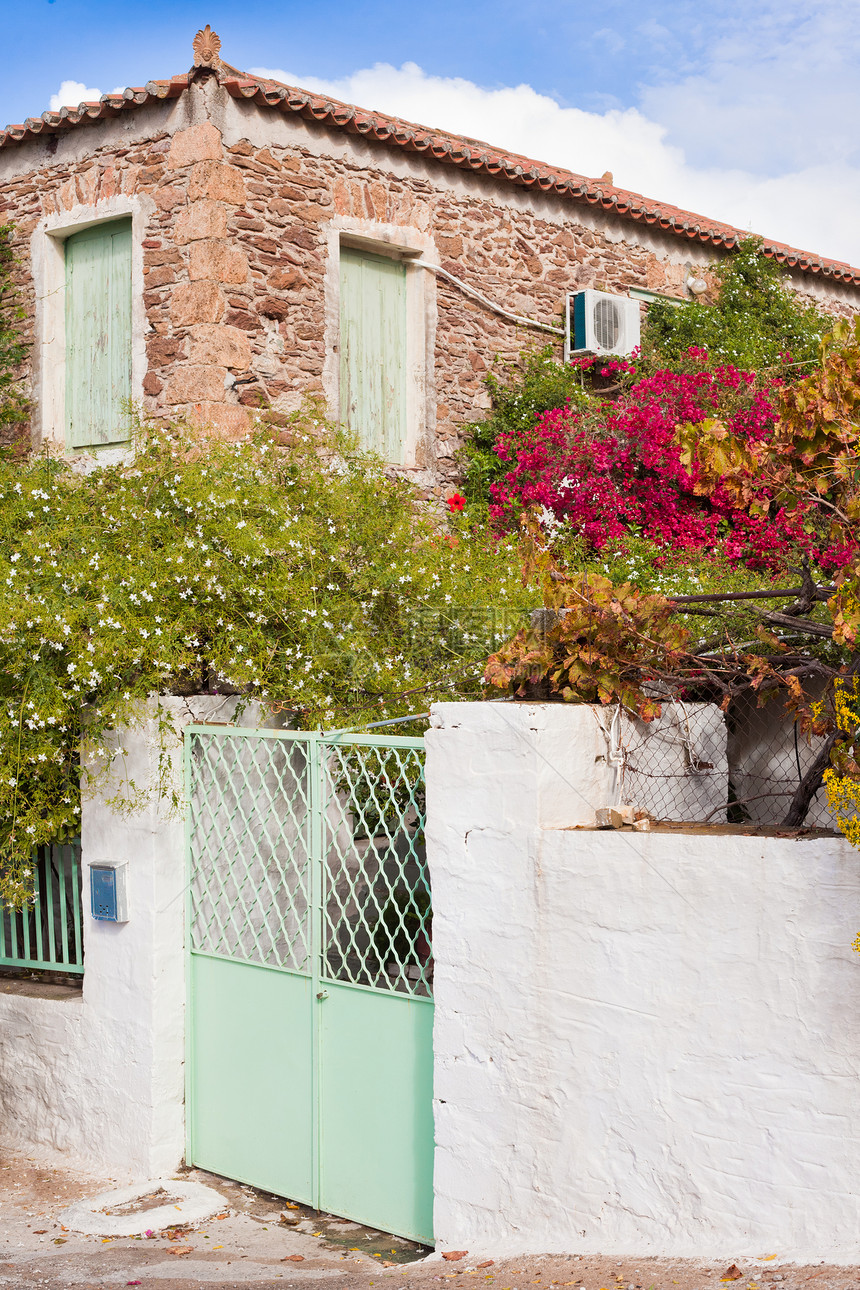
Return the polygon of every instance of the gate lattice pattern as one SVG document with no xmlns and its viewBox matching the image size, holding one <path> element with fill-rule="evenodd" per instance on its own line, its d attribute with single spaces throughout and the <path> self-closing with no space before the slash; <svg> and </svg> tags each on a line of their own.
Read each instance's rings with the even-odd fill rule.
<svg viewBox="0 0 860 1290">
<path fill-rule="evenodd" d="M 324 880 L 323 907 L 324 977 L 416 994 L 431 993 L 431 901 L 424 846 L 424 777 L 423 747 L 327 746 L 322 760 L 328 809 L 324 812 Z"/>
<path fill-rule="evenodd" d="M 384 991 L 428 997 L 432 994 L 431 903 L 424 842 L 425 793 L 423 740 L 400 737 L 321 736 L 305 732 L 189 729 L 189 815 L 191 834 L 191 951 Z"/>
</svg>

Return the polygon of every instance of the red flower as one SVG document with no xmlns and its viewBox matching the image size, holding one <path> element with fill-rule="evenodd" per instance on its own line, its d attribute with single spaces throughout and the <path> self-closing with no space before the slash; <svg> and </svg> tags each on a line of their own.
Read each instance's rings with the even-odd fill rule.
<svg viewBox="0 0 860 1290">
<path fill-rule="evenodd" d="M 799 547 L 830 570 L 843 567 L 852 556 L 841 545 L 819 550 L 814 537 L 804 531 L 804 513 L 788 514 L 765 484 L 758 492 L 756 513 L 737 507 L 730 493 L 719 485 L 704 496 L 697 491 L 697 470 L 684 465 L 675 432 L 678 425 L 724 415 L 729 431 L 753 445 L 768 444 L 774 432 L 778 378 L 755 390 L 753 375 L 728 365 L 682 373 L 661 370 L 635 382 L 616 403 L 604 405 L 597 429 L 592 414 L 563 407 L 540 414 L 530 428 L 504 432 L 493 449 L 508 472 L 491 486 L 490 519 L 502 530 L 514 528 L 523 508 L 535 503 L 566 523 L 595 551 L 623 541 L 626 532 L 634 531 L 671 551 L 699 553 L 721 552 L 726 559 L 756 569 L 778 569 Z M 694 348 L 687 355 L 704 361 L 705 351 Z"/>
<path fill-rule="evenodd" d="M 459 512 L 463 510 L 466 504 L 466 498 L 458 492 L 447 499 L 447 505 L 451 513 Z"/>
</svg>

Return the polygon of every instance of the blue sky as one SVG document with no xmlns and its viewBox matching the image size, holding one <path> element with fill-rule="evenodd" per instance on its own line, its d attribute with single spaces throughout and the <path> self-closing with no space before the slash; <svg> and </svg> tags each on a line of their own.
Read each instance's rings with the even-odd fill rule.
<svg viewBox="0 0 860 1290">
<path fill-rule="evenodd" d="M 106 91 L 187 69 L 194 32 L 207 21 L 220 33 L 225 59 L 244 69 L 268 69 L 309 88 L 322 88 L 356 102 L 472 135 L 593 176 L 612 169 L 616 183 L 830 256 L 860 260 L 860 48 L 860 5 L 854 0 L 680 0 L 670 5 L 649 0 L 505 0 L 413 5 L 377 0 L 359 5 L 327 0 L 305 3 L 188 3 L 178 0 L 119 5 L 102 0 L 0 0 L 6 59 L 0 95 L 1 120 L 14 122 L 44 110 L 67 82 L 66 98 L 88 90 Z"/>
</svg>

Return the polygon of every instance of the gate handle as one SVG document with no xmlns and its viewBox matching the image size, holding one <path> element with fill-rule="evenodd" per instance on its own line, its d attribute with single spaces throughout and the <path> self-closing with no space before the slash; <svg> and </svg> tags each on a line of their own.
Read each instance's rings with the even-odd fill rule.
<svg viewBox="0 0 860 1290">
<path fill-rule="evenodd" d="M 324 1000 L 328 998 L 328 992 L 325 990 L 321 990 L 323 991 L 318 992 L 316 996 L 317 1000 Z"/>
</svg>

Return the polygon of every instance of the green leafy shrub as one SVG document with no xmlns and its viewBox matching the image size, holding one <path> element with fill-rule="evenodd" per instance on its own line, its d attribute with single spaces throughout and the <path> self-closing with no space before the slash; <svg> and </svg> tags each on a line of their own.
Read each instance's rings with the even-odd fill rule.
<svg viewBox="0 0 860 1290">
<path fill-rule="evenodd" d="M 711 305 L 694 301 L 676 306 L 658 299 L 649 306 L 643 329 L 643 353 L 655 366 L 683 368 L 685 351 L 693 348 L 706 350 L 713 361 L 755 371 L 811 362 L 817 358 L 820 339 L 833 327 L 833 318 L 801 300 L 788 283 L 782 267 L 762 254 L 760 238 L 745 239 L 736 252 L 713 268 L 718 284 L 717 300 Z"/>
<path fill-rule="evenodd" d="M 0 893 L 15 903 L 29 894 L 32 848 L 79 831 L 80 738 L 87 736 L 87 771 L 108 760 L 105 732 L 133 718 L 148 695 L 164 693 L 239 693 L 297 713 L 303 726 L 347 726 L 422 711 L 435 697 L 479 696 L 484 659 L 515 627 L 535 597 L 521 582 L 516 542 L 494 543 L 464 528 L 458 537 L 444 531 L 404 480 L 389 477 L 380 463 L 342 448 L 323 426 L 294 418 L 289 446 L 279 449 L 265 435 L 236 445 L 203 439 L 181 428 L 140 431 L 133 460 L 81 474 L 48 459 L 20 467 L 0 461 Z"/>
</svg>

